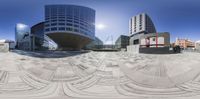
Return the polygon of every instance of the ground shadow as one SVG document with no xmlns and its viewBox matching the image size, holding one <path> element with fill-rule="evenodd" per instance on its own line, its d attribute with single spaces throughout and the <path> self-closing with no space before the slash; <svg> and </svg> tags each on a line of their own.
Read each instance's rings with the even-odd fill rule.
<svg viewBox="0 0 200 99">
<path fill-rule="evenodd" d="M 87 53 L 91 51 L 27 51 L 17 50 L 13 50 L 10 52 L 16 53 L 22 55 L 30 56 L 30 57 L 45 58 L 62 58 L 67 57 L 74 56 Z"/>
</svg>

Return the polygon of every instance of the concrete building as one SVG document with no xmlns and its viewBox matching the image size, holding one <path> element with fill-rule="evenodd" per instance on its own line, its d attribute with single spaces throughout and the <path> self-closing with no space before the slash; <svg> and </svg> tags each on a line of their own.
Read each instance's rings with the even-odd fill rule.
<svg viewBox="0 0 200 99">
<path fill-rule="evenodd" d="M 136 45 L 140 43 L 140 40 L 139 40 L 141 37 L 142 36 L 149 33 L 156 33 L 156 29 L 151 19 L 147 14 L 143 13 L 138 15 L 137 15 L 131 18 L 129 22 L 129 27 L 130 41 L 130 45 Z"/>
<path fill-rule="evenodd" d="M 120 50 L 125 49 L 127 49 L 125 48 L 129 45 L 129 41 L 130 37 L 129 36 L 121 35 L 120 36 L 116 41 L 115 44 L 115 48 Z"/>
<path fill-rule="evenodd" d="M 7 52 L 12 49 L 14 49 L 15 45 L 14 41 L 10 40 L 0 40 L 0 52 Z"/>
<path fill-rule="evenodd" d="M 138 39 L 138 43 L 140 44 L 135 44 L 135 43 L 131 45 L 128 46 L 127 49 L 129 52 L 139 53 L 140 52 L 142 53 L 143 51 L 153 53 L 156 51 L 159 53 L 167 53 L 169 49 L 170 45 L 170 33 L 166 32 L 161 32 L 157 33 L 153 33 L 143 34 L 144 35 L 140 34 L 139 33 L 139 38 L 138 35 L 133 36 L 131 39 L 136 39 L 134 38 Z"/>
<path fill-rule="evenodd" d="M 57 43 L 59 49 L 62 50 L 79 50 L 87 44 L 91 42 L 91 41 L 95 39 L 95 10 L 92 9 L 87 7 L 72 5 L 46 5 L 45 8 L 45 34 L 51 38 L 55 43 Z"/>
<path fill-rule="evenodd" d="M 176 38 L 175 45 L 179 45 L 180 47 L 184 49 L 191 48 L 195 48 L 195 42 L 192 41 L 188 39 L 184 39 Z"/>
<path fill-rule="evenodd" d="M 156 32 L 156 29 L 151 19 L 147 14 L 143 13 L 138 15 L 137 15 L 131 18 L 129 24 L 129 31 L 130 35 L 129 46 L 127 46 L 127 50 L 128 52 L 137 53 L 167 53 L 169 52 L 170 40 L 170 33 L 166 32 Z"/>
<path fill-rule="evenodd" d="M 142 14 L 137 15 L 131 18 L 129 22 L 129 33 L 130 35 L 134 35 L 140 33 L 155 33 L 156 31 L 155 27 L 151 19 L 146 13 L 142 13 Z"/>
<path fill-rule="evenodd" d="M 31 36 L 30 31 L 30 27 L 27 25 L 21 23 L 17 23 L 19 24 L 16 24 L 15 30 L 15 34 L 16 48 L 22 50 L 31 50 L 31 41 L 30 34 Z"/>
</svg>

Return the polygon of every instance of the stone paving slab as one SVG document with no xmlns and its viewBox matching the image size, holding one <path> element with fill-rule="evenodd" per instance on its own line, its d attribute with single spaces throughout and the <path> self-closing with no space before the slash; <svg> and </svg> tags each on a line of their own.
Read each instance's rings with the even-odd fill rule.
<svg viewBox="0 0 200 99">
<path fill-rule="evenodd" d="M 180 54 L 167 54 L 163 55 L 155 54 L 136 54 L 124 52 L 64 52 L 60 51 L 48 52 L 28 52 L 16 50 L 16 51 L 5 53 L 0 53 L 0 99 L 71 99 L 200 99 L 200 53 L 185 52 Z"/>
</svg>

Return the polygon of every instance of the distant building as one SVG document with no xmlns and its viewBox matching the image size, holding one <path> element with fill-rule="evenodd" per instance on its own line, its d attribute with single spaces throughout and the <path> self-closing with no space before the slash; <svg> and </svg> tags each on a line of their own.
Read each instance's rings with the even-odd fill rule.
<svg viewBox="0 0 200 99">
<path fill-rule="evenodd" d="M 17 23 L 19 24 L 16 24 L 15 30 L 15 34 L 16 48 L 22 50 L 31 50 L 31 39 L 30 36 L 31 38 L 30 34 L 31 36 L 30 31 L 30 27 L 27 25 L 21 23 Z"/>
<path fill-rule="evenodd" d="M 15 44 L 14 41 L 10 40 L 0 40 L 0 52 L 7 52 L 12 49 L 14 49 Z"/>
<path fill-rule="evenodd" d="M 90 43 L 86 45 L 84 49 L 90 49 L 88 50 L 97 49 L 102 49 L 103 47 L 103 41 L 102 41 L 97 37 L 95 37 L 95 40 Z"/>
<path fill-rule="evenodd" d="M 176 38 L 175 45 L 179 45 L 180 47 L 185 49 L 188 48 L 194 48 L 195 46 L 195 42 L 192 41 L 188 39 L 184 39 Z"/>
<path fill-rule="evenodd" d="M 115 48 L 120 50 L 123 49 L 127 49 L 125 48 L 129 45 L 129 41 L 130 37 L 129 36 L 121 35 L 120 36 L 116 41 L 115 44 Z"/>
</svg>

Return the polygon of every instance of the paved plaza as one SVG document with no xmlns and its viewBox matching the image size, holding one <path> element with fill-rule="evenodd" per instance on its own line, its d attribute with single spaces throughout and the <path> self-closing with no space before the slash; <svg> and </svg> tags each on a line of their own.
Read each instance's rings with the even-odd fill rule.
<svg viewBox="0 0 200 99">
<path fill-rule="evenodd" d="M 0 99 L 200 99 L 200 53 L 188 52 L 177 54 L 168 54 L 162 55 L 156 54 L 136 54 L 124 52 L 64 52 L 59 51 L 51 52 L 31 52 L 19 51 L 15 51 L 6 53 L 0 53 Z"/>
</svg>

